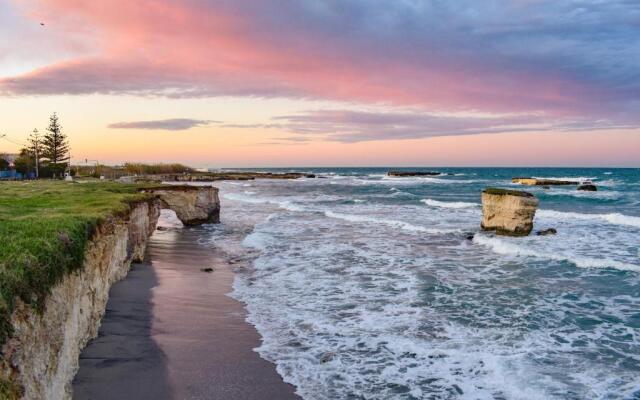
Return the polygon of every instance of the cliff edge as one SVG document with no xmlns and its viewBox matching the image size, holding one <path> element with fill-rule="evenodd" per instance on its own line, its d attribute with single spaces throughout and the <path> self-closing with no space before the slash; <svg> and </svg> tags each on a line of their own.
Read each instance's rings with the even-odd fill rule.
<svg viewBox="0 0 640 400">
<path fill-rule="evenodd" d="M 84 248 L 84 257 L 81 266 L 63 276 L 61 280 L 51 287 L 40 307 L 28 304 L 20 298 L 15 299 L 10 319 L 10 334 L 4 342 L 0 356 L 0 399 L 69 399 L 73 396 L 71 382 L 78 368 L 78 359 L 81 351 L 91 339 L 96 336 L 103 316 L 112 284 L 126 276 L 132 263 L 143 259 L 148 237 L 154 232 L 161 208 L 171 208 L 186 225 L 208 222 L 218 222 L 220 205 L 217 188 L 188 186 L 178 187 L 158 187 L 140 189 L 145 195 L 142 200 L 131 203 L 127 212 L 103 220 L 95 228 Z"/>
</svg>

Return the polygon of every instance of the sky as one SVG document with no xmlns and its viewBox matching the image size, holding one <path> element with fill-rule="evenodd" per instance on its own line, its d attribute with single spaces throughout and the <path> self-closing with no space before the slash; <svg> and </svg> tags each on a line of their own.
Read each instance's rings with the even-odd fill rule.
<svg viewBox="0 0 640 400">
<path fill-rule="evenodd" d="M 21 143 L 34 128 L 44 132 L 50 114 L 56 111 L 70 140 L 73 162 L 82 163 L 85 159 L 114 164 L 126 161 L 181 162 L 200 167 L 347 166 L 640 166 L 640 2 L 631 0 L 91 0 L 1 0 L 0 5 L 0 133 Z M 18 145 L 0 140 L 0 152 L 16 151 Z"/>
</svg>

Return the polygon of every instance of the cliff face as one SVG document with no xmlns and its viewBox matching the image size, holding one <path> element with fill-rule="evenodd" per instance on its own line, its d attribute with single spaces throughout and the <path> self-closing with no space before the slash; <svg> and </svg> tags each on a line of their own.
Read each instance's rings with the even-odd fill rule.
<svg viewBox="0 0 640 400">
<path fill-rule="evenodd" d="M 17 304 L 11 320 L 14 330 L 13 336 L 3 345 L 0 361 L 0 381 L 5 387 L 0 393 L 12 393 L 17 398 L 40 400 L 71 399 L 71 382 L 78 368 L 78 359 L 81 351 L 91 338 L 96 337 L 107 302 L 109 290 L 113 283 L 125 277 L 132 262 L 143 260 L 147 239 L 155 229 L 161 208 L 175 208 L 176 214 L 187 223 L 193 224 L 196 219 L 210 221 L 217 220 L 219 207 L 216 188 L 192 188 L 181 192 L 170 190 L 165 193 L 157 193 L 158 197 L 133 205 L 128 216 L 115 218 L 101 224 L 87 244 L 82 268 L 68 275 L 53 288 L 44 305 L 43 312 L 39 312 L 21 302 Z"/>
<path fill-rule="evenodd" d="M 485 190 L 482 194 L 482 202 L 483 216 L 481 227 L 485 230 L 494 230 L 498 235 L 519 236 L 525 236 L 529 234 L 533 227 L 533 221 L 538 204 L 538 200 L 530 193 L 504 190 L 505 191 L 498 190 Z"/>
</svg>

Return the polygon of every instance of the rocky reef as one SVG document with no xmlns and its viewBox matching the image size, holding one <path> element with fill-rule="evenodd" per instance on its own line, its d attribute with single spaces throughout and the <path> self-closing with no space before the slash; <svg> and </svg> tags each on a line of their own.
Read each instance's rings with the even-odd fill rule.
<svg viewBox="0 0 640 400">
<path fill-rule="evenodd" d="M 158 183 L 165 182 L 210 182 L 228 180 L 240 181 L 260 179 L 285 179 L 287 180 L 305 178 L 316 178 L 315 174 L 292 172 L 277 173 L 271 172 L 230 171 L 228 172 L 198 172 L 178 174 L 155 174 L 135 176 L 126 176 L 119 178 L 119 181 L 126 183 L 145 182 L 154 182 Z"/>
<path fill-rule="evenodd" d="M 492 188 L 487 188 L 482 193 L 482 204 L 483 218 L 481 224 L 482 229 L 491 231 L 495 231 L 497 235 L 518 236 L 528 236 L 533 227 L 533 221 L 537 207 L 539 202 L 535 196 L 528 192 L 512 190 Z"/>
<path fill-rule="evenodd" d="M 99 224 L 86 245 L 82 267 L 67 275 L 52 288 L 41 309 L 37 309 L 18 300 L 11 317 L 12 334 L 4 344 L 0 356 L 0 399 L 68 399 L 72 398 L 71 383 L 78 368 L 78 356 L 89 340 L 96 336 L 103 316 L 112 284 L 126 276 L 132 262 L 143 260 L 147 239 L 155 229 L 161 208 L 171 208 L 185 224 L 218 221 L 220 207 L 216 188 L 188 187 L 159 187 L 148 190 L 156 195 L 131 205 L 128 213 L 110 218 Z"/>
<path fill-rule="evenodd" d="M 421 171 L 389 171 L 387 174 L 388 176 L 403 177 L 427 176 L 435 176 L 442 175 L 442 172 L 426 171 L 427 172 Z"/>
<path fill-rule="evenodd" d="M 531 186 L 535 186 L 568 185 L 577 185 L 580 183 L 577 181 L 560 180 L 539 178 L 523 177 L 512 177 L 512 183 L 516 183 Z"/>
</svg>

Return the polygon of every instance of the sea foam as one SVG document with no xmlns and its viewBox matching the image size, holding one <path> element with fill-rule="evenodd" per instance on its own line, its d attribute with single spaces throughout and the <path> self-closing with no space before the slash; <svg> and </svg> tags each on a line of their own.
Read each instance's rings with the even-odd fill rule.
<svg viewBox="0 0 640 400">
<path fill-rule="evenodd" d="M 476 203 L 462 202 L 446 202 L 430 199 L 424 199 L 420 201 L 428 205 L 433 207 L 450 208 L 458 209 L 467 208 L 473 208 L 481 205 Z"/>
<path fill-rule="evenodd" d="M 404 221 L 381 218 L 365 215 L 360 215 L 341 213 L 330 211 L 325 211 L 324 213 L 327 217 L 345 220 L 350 222 L 372 224 L 381 224 L 397 228 L 411 232 L 421 232 L 433 234 L 459 232 L 459 229 L 441 229 L 429 228 L 422 226 L 412 224 Z"/>
<path fill-rule="evenodd" d="M 564 261 L 569 262 L 580 268 L 611 268 L 624 271 L 640 272 L 640 265 L 632 264 L 604 258 L 599 259 L 572 255 L 557 254 L 548 251 L 534 250 L 531 246 L 521 245 L 496 237 L 491 237 L 483 235 L 475 235 L 473 242 L 490 248 L 494 252 L 501 255 L 533 257 L 556 261 Z"/>
<path fill-rule="evenodd" d="M 553 210 L 546 210 L 542 209 L 537 211 L 537 216 L 562 220 L 569 218 L 574 219 L 586 220 L 601 221 L 616 225 L 630 226 L 640 228 L 640 217 L 624 215 L 619 213 L 597 214 L 580 213 L 570 212 L 565 212 Z"/>
</svg>

